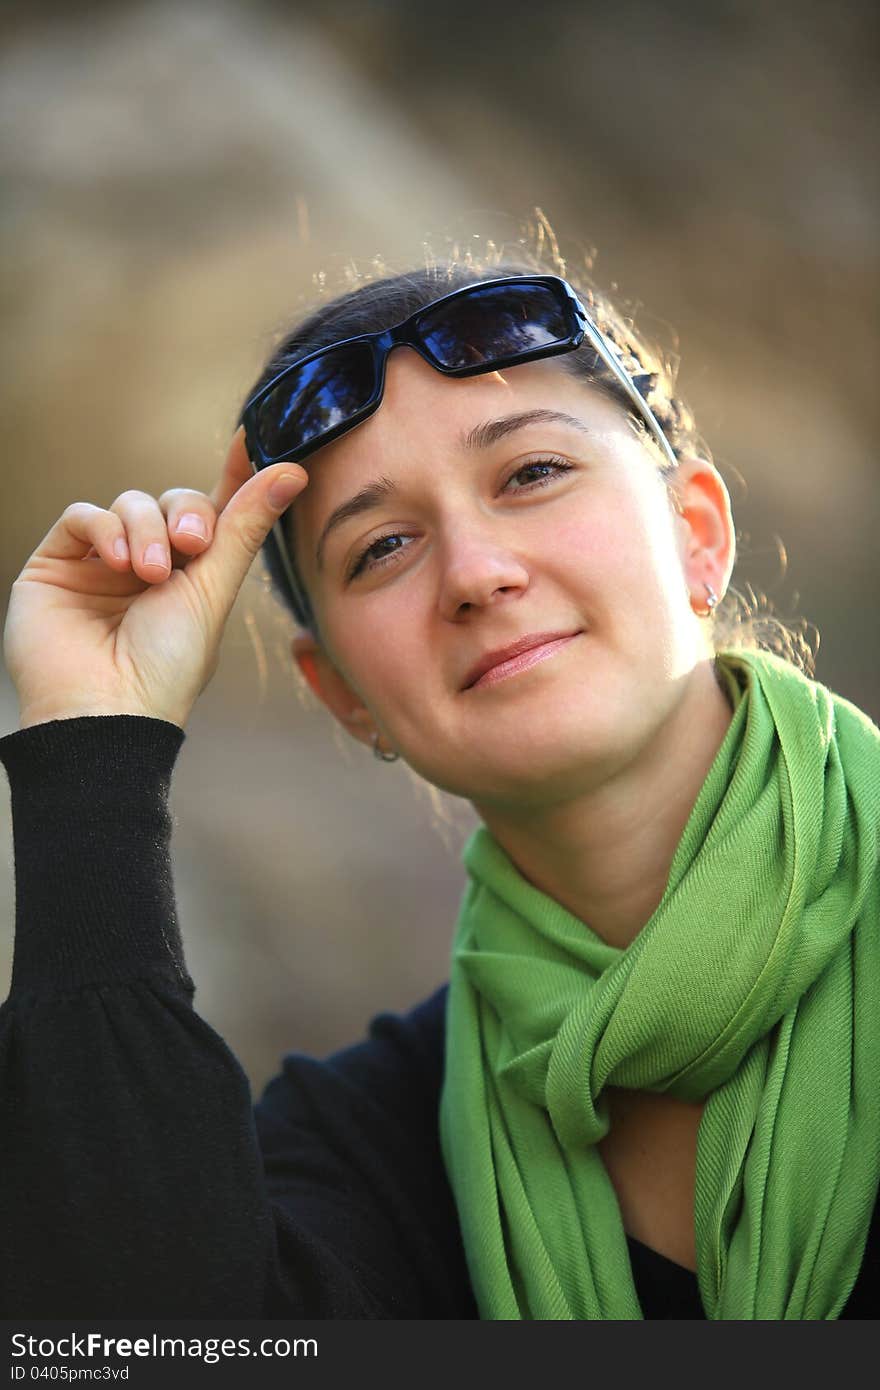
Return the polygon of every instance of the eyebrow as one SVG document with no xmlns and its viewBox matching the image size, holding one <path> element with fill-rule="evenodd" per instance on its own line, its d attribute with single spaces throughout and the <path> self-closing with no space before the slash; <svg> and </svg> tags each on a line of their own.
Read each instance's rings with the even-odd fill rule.
<svg viewBox="0 0 880 1390">
<path fill-rule="evenodd" d="M 460 434 L 457 440 L 459 446 L 469 451 L 488 448 L 515 431 L 533 424 L 542 423 L 562 424 L 577 429 L 588 436 L 592 433 L 585 422 L 564 412 L 543 408 L 536 408 L 483 422 Z M 331 532 L 344 522 L 379 506 L 400 491 L 396 483 L 384 476 L 366 485 L 351 497 L 334 509 L 323 528 L 315 550 L 318 571 L 322 568 L 325 545 Z"/>
<path fill-rule="evenodd" d="M 321 570 L 325 545 L 330 532 L 344 522 L 365 512 L 376 508 L 398 491 L 397 485 L 390 479 L 385 476 L 366 485 L 350 498 L 334 509 L 324 526 L 316 548 L 317 569 Z"/>
<path fill-rule="evenodd" d="M 583 420 L 560 411 L 543 408 L 537 408 L 531 410 L 505 416 L 479 424 L 459 436 L 459 444 L 466 449 L 488 448 L 509 434 L 516 430 L 535 423 L 556 423 L 575 428 L 588 435 L 592 433 Z"/>
</svg>

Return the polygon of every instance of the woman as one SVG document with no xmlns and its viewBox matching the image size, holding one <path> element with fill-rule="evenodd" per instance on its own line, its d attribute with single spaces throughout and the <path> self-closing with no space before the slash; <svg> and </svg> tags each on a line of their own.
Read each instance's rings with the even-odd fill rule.
<svg viewBox="0 0 880 1390">
<path fill-rule="evenodd" d="M 0 742 L 13 793 L 18 929 L 12 994 L 4 1009 L 5 1096 L 19 1105 L 2 1186 L 21 1200 L 5 1290 L 10 1313 L 363 1317 L 605 1318 L 682 1317 L 799 1319 L 876 1316 L 880 1110 L 878 1095 L 880 733 L 864 714 L 773 653 L 713 646 L 713 611 L 729 585 L 736 550 L 729 498 L 662 366 L 604 304 L 539 266 L 506 261 L 491 267 L 453 264 L 365 286 L 320 309 L 281 345 L 250 395 L 215 492 L 124 493 L 109 510 L 74 503 L 35 552 L 13 589 L 4 650 L 21 701 L 22 729 Z M 249 565 L 262 545 L 279 594 L 303 626 L 292 651 L 308 682 L 352 735 L 474 805 L 483 823 L 464 853 L 469 882 L 456 928 L 449 985 L 404 1018 L 375 1020 L 368 1040 L 323 1062 L 292 1056 L 251 1117 L 246 1082 L 221 1040 L 192 1012 L 168 869 L 167 785 L 191 707 L 214 671 L 224 623 Z M 39 1237 L 60 1233 L 60 1255 L 49 1265 Z M 87 799 L 93 829 L 78 831 Z"/>
</svg>

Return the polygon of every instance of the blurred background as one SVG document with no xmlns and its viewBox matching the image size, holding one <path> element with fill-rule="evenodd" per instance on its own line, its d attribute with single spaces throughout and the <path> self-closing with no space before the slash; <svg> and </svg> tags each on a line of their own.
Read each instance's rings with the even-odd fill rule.
<svg viewBox="0 0 880 1390">
<path fill-rule="evenodd" d="M 276 333 L 355 268 L 401 270 L 453 245 L 479 253 L 489 240 L 514 251 L 542 208 L 572 269 L 590 261 L 597 284 L 638 308 L 638 323 L 681 355 L 679 384 L 730 488 L 739 535 L 734 586 L 762 591 L 783 620 L 804 619 L 819 632 L 816 677 L 880 720 L 877 410 L 877 6 L 867 0 L 702 0 L 544 0 L 541 4 L 359 0 L 4 5 L 0 19 L 0 166 L 4 183 L 0 235 L 4 312 L 2 389 L 7 482 L 0 518 L 1 600 L 31 552 L 71 500 L 107 506 L 126 488 L 213 487 L 239 405 Z M 225 634 L 221 667 L 192 715 L 173 779 L 174 861 L 179 912 L 199 1012 L 225 1037 L 259 1090 L 288 1049 L 322 1053 L 359 1038 L 375 1012 L 409 1008 L 446 979 L 451 933 L 463 882 L 459 851 L 474 818 L 465 804 L 433 796 L 399 765 L 384 766 L 336 731 L 295 679 L 288 649 L 293 625 L 269 595 L 259 561 L 246 581 Z M 14 915 L 12 833 L 6 776 L 0 777 L 0 987 L 8 989 Z M 0 735 L 19 727 L 14 688 L 0 669 Z"/>
</svg>

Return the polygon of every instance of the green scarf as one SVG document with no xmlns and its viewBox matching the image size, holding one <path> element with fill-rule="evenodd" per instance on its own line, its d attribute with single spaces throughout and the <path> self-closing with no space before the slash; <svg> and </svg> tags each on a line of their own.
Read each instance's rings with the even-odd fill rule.
<svg viewBox="0 0 880 1390">
<path fill-rule="evenodd" d="M 731 650 L 715 657 L 716 673 L 730 694 L 734 715 L 678 844 L 661 904 L 626 950 L 610 946 L 555 901 L 527 883 L 485 828 L 476 830 L 463 854 L 470 877 L 453 941 L 439 1133 L 479 1312 L 483 1319 L 637 1319 L 641 1316 L 620 1210 L 596 1144 L 609 1130 L 605 1084 L 706 1100 L 697 1139 L 695 1217 L 698 1286 L 706 1315 L 715 1319 L 834 1319 L 845 1305 L 860 1268 L 880 1177 L 880 732 L 864 712 L 773 654 Z"/>
</svg>

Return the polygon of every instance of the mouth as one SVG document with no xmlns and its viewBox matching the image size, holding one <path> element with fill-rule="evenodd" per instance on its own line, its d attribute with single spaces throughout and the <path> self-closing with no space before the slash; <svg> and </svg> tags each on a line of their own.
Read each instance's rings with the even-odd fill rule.
<svg viewBox="0 0 880 1390">
<path fill-rule="evenodd" d="M 580 634 L 581 630 L 576 631 L 531 634 L 503 648 L 486 654 L 476 662 L 467 675 L 462 690 L 468 690 L 497 683 L 509 677 L 522 672 L 552 656 Z"/>
</svg>

